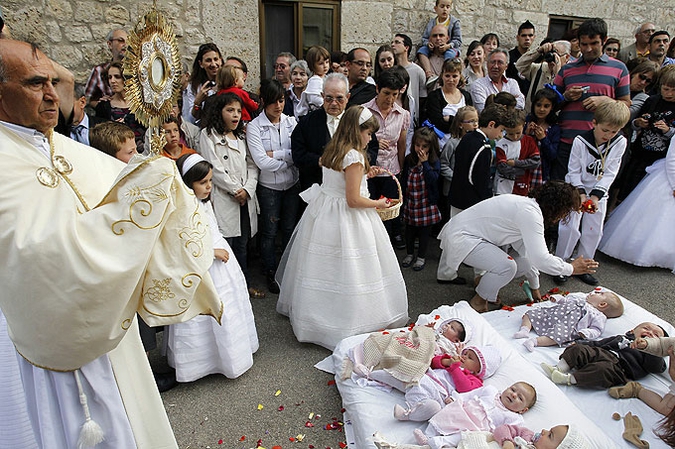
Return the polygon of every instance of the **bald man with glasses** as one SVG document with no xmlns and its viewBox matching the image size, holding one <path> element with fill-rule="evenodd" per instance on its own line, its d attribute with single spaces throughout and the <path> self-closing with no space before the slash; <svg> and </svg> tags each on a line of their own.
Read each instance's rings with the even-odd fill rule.
<svg viewBox="0 0 675 449">
<path fill-rule="evenodd" d="M 292 155 L 294 164 L 299 168 L 300 184 L 303 191 L 313 184 L 322 184 L 322 171 L 319 161 L 327 144 L 337 128 L 350 99 L 349 81 L 344 75 L 337 73 L 332 73 L 325 76 L 322 94 L 324 101 L 322 107 L 302 117 L 292 133 L 291 140 Z M 379 145 L 374 133 L 367 150 L 369 155 L 370 163 L 374 164 L 377 157 Z"/>
<path fill-rule="evenodd" d="M 654 24 L 650 22 L 642 24 L 636 28 L 634 35 L 635 37 L 635 42 L 621 49 L 617 58 L 624 62 L 640 57 L 646 57 L 649 53 L 649 38 L 656 32 L 656 28 Z"/>
</svg>

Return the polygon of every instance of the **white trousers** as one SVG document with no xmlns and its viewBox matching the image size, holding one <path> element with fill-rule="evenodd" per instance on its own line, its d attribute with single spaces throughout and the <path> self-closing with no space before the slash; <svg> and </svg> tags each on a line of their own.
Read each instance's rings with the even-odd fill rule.
<svg viewBox="0 0 675 449">
<path fill-rule="evenodd" d="M 490 302 L 496 302 L 499 290 L 510 282 L 516 277 L 525 276 L 532 289 L 539 289 L 539 272 L 530 262 L 528 258 L 520 256 L 517 252 L 511 249 L 507 252 L 500 248 L 488 242 L 480 242 L 465 258 L 464 263 L 473 267 L 475 271 L 485 272 L 475 290 L 478 295 Z"/>
<path fill-rule="evenodd" d="M 570 213 L 569 220 L 559 222 L 558 239 L 555 255 L 567 261 L 571 257 L 578 242 L 577 256 L 583 256 L 586 258 L 593 258 L 601 240 L 603 232 L 607 206 L 607 195 L 598 202 L 598 208 L 594 214 L 579 212 L 574 212 Z"/>
</svg>

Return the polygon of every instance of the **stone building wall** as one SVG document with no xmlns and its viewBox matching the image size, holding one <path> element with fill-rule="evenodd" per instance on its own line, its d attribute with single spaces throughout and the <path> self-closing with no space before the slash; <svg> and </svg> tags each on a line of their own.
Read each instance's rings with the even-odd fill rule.
<svg viewBox="0 0 675 449">
<path fill-rule="evenodd" d="M 3 0 L 1 9 L 14 38 L 36 42 L 50 56 L 73 71 L 78 81 L 85 82 L 92 66 L 109 58 L 104 38 L 110 30 L 118 27 L 131 28 L 150 8 L 152 1 L 122 0 Z M 464 45 L 488 32 L 496 32 L 507 47 L 513 47 L 518 24 L 529 19 L 536 27 L 538 39 L 546 36 L 549 14 L 580 17 L 603 17 L 609 24 L 610 36 L 617 37 L 625 43 L 632 43 L 634 27 L 639 23 L 651 21 L 673 33 L 675 29 L 675 0 L 556 0 L 455 0 L 452 13 L 461 20 Z M 158 7 L 173 23 L 183 57 L 190 65 L 199 45 L 208 41 L 214 41 L 226 55 L 237 55 L 249 64 L 249 87 L 253 88 L 259 81 L 260 65 L 258 0 L 157 0 Z M 434 0 L 343 0 L 341 8 L 341 48 L 346 51 L 355 46 L 362 46 L 374 51 L 380 44 L 390 42 L 395 32 L 404 32 L 416 41 L 428 20 L 433 17 Z"/>
</svg>

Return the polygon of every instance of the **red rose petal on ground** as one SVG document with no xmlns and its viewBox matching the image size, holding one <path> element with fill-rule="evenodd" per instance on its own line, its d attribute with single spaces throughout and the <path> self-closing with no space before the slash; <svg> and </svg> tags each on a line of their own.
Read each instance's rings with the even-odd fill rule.
<svg viewBox="0 0 675 449">
<path fill-rule="evenodd" d="M 246 440 L 246 436 L 241 436 L 243 437 L 240 437 L 239 441 L 244 441 Z"/>
<path fill-rule="evenodd" d="M 223 444 L 223 440 L 221 439 L 219 439 L 218 442 L 219 445 L 222 445 Z"/>
</svg>

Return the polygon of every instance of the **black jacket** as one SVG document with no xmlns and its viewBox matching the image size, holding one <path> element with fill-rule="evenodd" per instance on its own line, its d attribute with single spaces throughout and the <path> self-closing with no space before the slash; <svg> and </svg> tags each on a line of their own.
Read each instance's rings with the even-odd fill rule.
<svg viewBox="0 0 675 449">
<path fill-rule="evenodd" d="M 452 116 L 447 123 L 443 118 L 443 110 L 448 104 L 443 94 L 442 89 L 436 89 L 429 94 L 426 101 L 426 109 L 427 117 L 435 127 L 446 134 L 449 134 L 453 118 Z M 462 89 L 459 89 L 463 96 L 466 105 L 471 106 L 473 105 L 472 99 L 469 93 Z"/>
<path fill-rule="evenodd" d="M 322 170 L 319 164 L 319 160 L 327 144 L 331 139 L 327 124 L 327 113 L 322 107 L 302 117 L 291 135 L 292 156 L 294 163 L 299 168 L 300 183 L 303 190 L 315 183 L 322 184 Z M 370 164 L 374 165 L 377 158 L 379 144 L 374 133 L 367 149 Z"/>
<path fill-rule="evenodd" d="M 653 355 L 628 347 L 621 349 L 619 345 L 626 338 L 633 341 L 635 338 L 631 331 L 623 335 L 619 335 L 594 341 L 588 340 L 583 340 L 577 341 L 577 344 L 583 344 L 600 348 L 613 352 L 619 359 L 619 363 L 622 369 L 628 378 L 635 380 L 640 379 L 651 373 L 663 373 L 666 369 L 666 364 L 664 358 Z"/>
<path fill-rule="evenodd" d="M 455 166 L 450 188 L 450 204 L 459 209 L 464 210 L 492 196 L 491 170 L 492 158 L 492 150 L 489 141 L 481 131 L 477 130 L 468 133 L 460 140 L 455 152 Z"/>
</svg>

